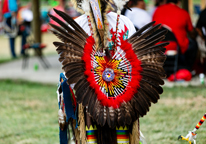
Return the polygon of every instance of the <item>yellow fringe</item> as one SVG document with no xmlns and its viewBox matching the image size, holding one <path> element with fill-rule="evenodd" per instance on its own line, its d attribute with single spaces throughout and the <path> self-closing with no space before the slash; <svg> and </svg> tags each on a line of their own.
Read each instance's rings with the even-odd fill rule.
<svg viewBox="0 0 206 144">
<path fill-rule="evenodd" d="M 84 108 L 82 104 L 79 104 L 79 116 L 78 114 L 79 120 L 79 124 L 80 136 L 81 144 L 86 144 L 87 143 L 86 134 L 85 124 L 84 115 Z"/>
<path fill-rule="evenodd" d="M 139 119 L 138 119 L 133 123 L 132 134 L 130 134 L 130 144 L 139 144 Z"/>
<path fill-rule="evenodd" d="M 80 130 L 79 132 L 78 128 L 74 128 L 76 127 L 76 121 L 77 120 L 73 119 L 73 125 L 72 125 L 74 132 L 75 138 L 77 142 L 77 144 L 80 144 Z"/>
</svg>

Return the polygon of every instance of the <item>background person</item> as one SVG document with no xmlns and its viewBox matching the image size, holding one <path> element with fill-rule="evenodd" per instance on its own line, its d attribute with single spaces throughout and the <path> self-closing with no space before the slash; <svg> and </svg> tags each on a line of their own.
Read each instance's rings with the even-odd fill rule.
<svg viewBox="0 0 206 144">
<path fill-rule="evenodd" d="M 128 2 L 127 6 L 131 8 L 132 11 L 131 11 L 127 9 L 125 12 L 125 16 L 129 18 L 132 22 L 134 25 L 137 31 L 139 29 L 150 22 L 151 22 L 152 18 L 151 17 L 147 12 L 145 9 L 146 9 L 146 5 L 144 1 L 145 0 L 132 0 Z"/>
<path fill-rule="evenodd" d="M 155 0 L 155 2 L 154 6 L 149 12 L 150 16 L 152 17 L 154 13 L 157 8 L 158 7 L 164 4 L 166 4 L 166 0 Z"/>
<path fill-rule="evenodd" d="M 195 40 L 195 30 L 192 24 L 191 19 L 187 11 L 184 10 L 178 6 L 180 2 L 180 0 L 167 0 L 167 4 L 158 7 L 154 13 L 153 18 L 152 20 L 157 22 L 155 24 L 161 24 L 171 30 L 174 34 L 177 40 L 180 49 L 178 63 L 179 68 L 184 68 L 190 71 L 192 71 L 192 67 L 195 61 L 197 50 L 197 45 Z M 189 34 L 190 37 L 186 36 Z"/>
<path fill-rule="evenodd" d="M 206 7 L 200 14 L 199 18 L 196 25 L 196 30 L 198 34 L 197 39 L 198 44 L 199 52 L 198 54 L 199 58 L 195 64 L 196 69 L 195 69 L 197 73 L 201 73 L 206 72 Z"/>
<path fill-rule="evenodd" d="M 29 37 L 31 30 L 31 23 L 33 19 L 33 12 L 31 10 L 31 3 L 29 2 L 26 6 L 22 7 L 20 7 L 20 9 L 18 11 L 17 20 L 18 18 L 19 31 L 19 35 L 23 36 L 22 37 L 22 45 L 23 45 L 21 49 L 21 54 L 24 55 L 25 55 L 24 45 L 26 44 L 26 39 L 28 35 Z"/>
<path fill-rule="evenodd" d="M 17 21 L 16 17 L 18 9 L 17 0 L 2 0 L 3 10 L 2 8 L 2 13 L 5 19 L 5 22 L 6 26 L 5 26 L 7 33 L 9 37 L 10 48 L 12 56 L 12 58 L 16 58 L 15 47 L 15 37 L 17 36 L 18 32 Z"/>
</svg>

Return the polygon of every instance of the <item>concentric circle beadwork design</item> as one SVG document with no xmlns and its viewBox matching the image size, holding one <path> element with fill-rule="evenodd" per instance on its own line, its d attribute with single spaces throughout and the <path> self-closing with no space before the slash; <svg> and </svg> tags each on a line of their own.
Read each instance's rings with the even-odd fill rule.
<svg viewBox="0 0 206 144">
<path fill-rule="evenodd" d="M 139 84 L 141 80 L 141 76 L 140 73 L 142 69 L 141 66 L 141 62 L 139 61 L 132 48 L 132 45 L 126 41 L 121 40 L 121 46 L 112 54 L 110 58 L 106 56 L 106 54 L 100 51 L 95 48 L 95 41 L 91 35 L 87 40 L 84 49 L 84 55 L 82 59 L 85 63 L 85 69 L 84 73 L 87 77 L 87 81 L 89 82 L 91 88 L 95 90 L 95 94 L 97 95 L 97 99 L 103 104 L 101 105 L 115 108 L 119 108 L 122 102 L 126 102 L 130 101 L 139 88 Z"/>
<path fill-rule="evenodd" d="M 109 82 L 113 80 L 115 75 L 114 72 L 114 70 L 110 68 L 106 68 L 103 73 L 102 76 L 105 81 Z"/>
</svg>

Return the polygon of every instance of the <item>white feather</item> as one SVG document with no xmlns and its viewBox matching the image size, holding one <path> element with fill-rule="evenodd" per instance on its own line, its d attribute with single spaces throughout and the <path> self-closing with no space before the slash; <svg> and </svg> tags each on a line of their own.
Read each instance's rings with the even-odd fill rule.
<svg viewBox="0 0 206 144">
<path fill-rule="evenodd" d="M 113 0 L 115 4 L 119 10 L 122 10 L 124 5 L 126 4 L 126 2 L 130 1 L 128 0 Z"/>
<path fill-rule="evenodd" d="M 63 123 L 65 123 L 64 119 L 64 115 L 62 109 L 59 109 L 58 113 L 59 119 L 59 123 L 65 124 Z"/>
<path fill-rule="evenodd" d="M 87 14 L 90 10 L 90 8 L 89 1 L 87 0 L 83 0 L 81 4 L 81 7 L 83 11 Z"/>
</svg>

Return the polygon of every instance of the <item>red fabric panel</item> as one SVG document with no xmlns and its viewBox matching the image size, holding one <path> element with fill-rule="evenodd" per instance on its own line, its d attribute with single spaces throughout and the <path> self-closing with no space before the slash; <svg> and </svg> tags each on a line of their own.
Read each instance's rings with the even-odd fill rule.
<svg viewBox="0 0 206 144">
<path fill-rule="evenodd" d="M 3 4 L 2 14 L 3 13 L 4 14 L 8 12 L 9 12 L 8 0 L 5 0 Z"/>
</svg>

